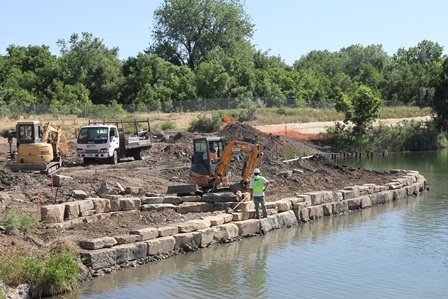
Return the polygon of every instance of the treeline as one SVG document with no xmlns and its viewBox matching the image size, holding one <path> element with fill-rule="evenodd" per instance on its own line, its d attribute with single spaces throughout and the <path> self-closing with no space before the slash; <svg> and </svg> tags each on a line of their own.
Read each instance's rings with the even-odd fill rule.
<svg viewBox="0 0 448 299">
<path fill-rule="evenodd" d="M 83 33 L 81 37 L 74 33 L 68 42 L 59 40 L 60 56 L 52 55 L 48 46 L 9 46 L 6 50 L 7 54 L 0 57 L 0 105 L 4 110 L 10 105 L 20 105 L 24 107 L 35 105 L 63 106 L 78 103 L 82 105 L 111 104 L 149 104 L 153 110 L 172 111 L 174 101 L 186 101 L 219 98 L 264 98 L 269 100 L 265 102 L 265 106 L 283 106 L 287 104 L 299 107 L 317 107 L 334 104 L 342 93 L 350 93 L 362 85 L 368 86 L 387 105 L 413 105 L 421 107 L 434 106 L 436 90 L 446 84 L 442 64 L 445 58 L 442 54 L 443 48 L 437 43 L 425 40 L 408 49 L 400 49 L 391 57 L 383 50 L 381 45 L 352 45 L 337 52 L 313 51 L 301 57 L 291 66 L 285 64 L 280 57 L 271 56 L 266 52 L 253 50 L 233 55 L 216 55 L 207 61 L 201 62 L 195 69 L 165 61 L 156 54 L 140 53 L 123 61 L 118 58 L 118 48 L 108 49 L 99 38 L 94 38 L 90 33 Z"/>
</svg>

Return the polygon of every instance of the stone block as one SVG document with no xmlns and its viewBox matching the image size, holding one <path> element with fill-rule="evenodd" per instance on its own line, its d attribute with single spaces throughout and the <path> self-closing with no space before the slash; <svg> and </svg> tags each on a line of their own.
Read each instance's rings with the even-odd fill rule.
<svg viewBox="0 0 448 299">
<path fill-rule="evenodd" d="M 142 205 L 147 204 L 158 204 L 163 203 L 163 197 L 159 196 L 155 197 L 144 197 L 141 199 L 141 203 Z"/>
<path fill-rule="evenodd" d="M 359 199 L 361 199 L 361 208 L 363 209 L 372 207 L 372 202 L 369 196 L 363 196 Z"/>
<path fill-rule="evenodd" d="M 232 214 L 227 214 L 228 213 L 224 214 L 219 214 L 218 216 L 224 217 L 223 218 L 226 224 L 227 223 L 232 222 L 233 216 Z"/>
<path fill-rule="evenodd" d="M 224 224 L 225 222 L 225 221 L 224 217 L 220 216 L 207 216 L 202 219 L 210 221 L 211 226 L 215 226 Z"/>
<path fill-rule="evenodd" d="M 407 197 L 407 193 L 405 189 L 396 189 L 398 190 L 393 190 L 393 200 L 396 200 L 401 199 Z"/>
<path fill-rule="evenodd" d="M 323 217 L 323 207 L 320 205 L 316 205 L 318 206 L 312 206 L 307 208 L 309 211 L 309 216 L 310 220 L 315 220 Z"/>
<path fill-rule="evenodd" d="M 300 220 L 303 222 L 308 222 L 310 221 L 309 210 L 308 208 L 305 208 L 300 210 Z"/>
<path fill-rule="evenodd" d="M 80 212 L 80 216 L 82 217 L 91 216 L 95 214 L 95 210 L 91 209 L 93 210 L 88 210 Z"/>
<path fill-rule="evenodd" d="M 41 209 L 41 218 L 43 222 L 48 223 L 58 223 L 63 221 L 64 220 L 65 206 L 64 204 L 61 204 L 57 205 L 52 205 L 42 206 Z"/>
<path fill-rule="evenodd" d="M 323 213 L 324 216 L 329 216 L 333 215 L 333 211 L 334 203 L 327 203 L 322 205 Z"/>
<path fill-rule="evenodd" d="M 124 234 L 126 235 L 122 235 L 114 236 L 114 237 L 117 242 L 117 245 L 134 243 L 142 240 L 140 235 L 133 234 L 135 235 L 129 234 Z"/>
<path fill-rule="evenodd" d="M 290 200 L 284 199 L 282 199 L 275 202 L 276 204 L 277 210 L 280 214 L 280 212 L 288 211 L 292 209 L 292 205 Z"/>
<path fill-rule="evenodd" d="M 117 244 L 117 242 L 115 238 L 111 237 L 100 237 L 102 238 L 97 238 L 89 240 L 83 240 L 79 242 L 79 246 L 83 249 L 90 250 L 92 250 L 111 247 Z"/>
<path fill-rule="evenodd" d="M 197 225 L 192 223 L 184 222 L 182 223 L 177 224 L 178 229 L 178 233 L 183 233 L 192 232 L 197 230 Z"/>
<path fill-rule="evenodd" d="M 343 195 L 341 191 L 333 191 L 332 194 L 332 201 L 340 201 L 344 199 Z"/>
<path fill-rule="evenodd" d="M 120 201 L 120 206 L 122 211 L 140 210 L 141 205 L 141 201 L 140 198 L 121 198 Z"/>
<path fill-rule="evenodd" d="M 174 249 L 177 250 L 183 250 L 187 252 L 197 250 L 201 244 L 202 233 L 198 232 L 190 232 L 188 233 L 182 233 L 174 235 L 175 243 Z"/>
<path fill-rule="evenodd" d="M 78 218 L 80 213 L 79 210 L 79 204 L 76 202 L 68 202 L 66 203 L 65 204 L 64 219 L 67 220 Z"/>
<path fill-rule="evenodd" d="M 129 232 L 132 235 L 136 235 L 140 236 L 142 242 L 143 241 L 144 241 L 156 238 L 158 235 L 159 234 L 157 228 L 152 227 L 148 227 L 148 228 L 139 229 L 137 230 L 133 230 Z"/>
<path fill-rule="evenodd" d="M 355 197 L 355 193 L 353 191 L 349 190 L 340 190 L 337 192 L 341 192 L 343 199 L 344 200 L 346 200 L 351 199 Z"/>
<path fill-rule="evenodd" d="M 217 242 L 222 243 L 227 243 L 232 241 L 238 238 L 239 236 L 239 231 L 237 226 L 233 223 L 228 223 L 214 227 L 212 227 L 214 232 L 214 238 Z"/>
<path fill-rule="evenodd" d="M 302 195 L 297 195 L 297 197 L 300 201 L 305 203 L 307 206 L 311 206 L 312 205 L 311 196 L 306 194 L 300 194 Z"/>
<path fill-rule="evenodd" d="M 349 211 L 348 204 L 347 200 L 343 200 L 345 201 L 335 202 L 334 205 L 333 210 L 334 214 L 340 214 L 345 213 Z"/>
<path fill-rule="evenodd" d="M 114 196 L 116 197 L 109 198 L 110 208 L 110 212 L 116 212 L 121 211 L 121 197 L 120 197 Z"/>
<path fill-rule="evenodd" d="M 233 212 L 232 215 L 232 221 L 240 221 L 250 219 L 250 212 L 246 211 L 242 211 L 238 212 Z"/>
<path fill-rule="evenodd" d="M 419 194 L 417 193 L 419 193 L 415 184 L 412 184 L 412 185 L 405 187 L 405 189 L 408 197 L 409 196 L 415 196 Z"/>
<path fill-rule="evenodd" d="M 307 203 L 303 202 L 299 202 L 301 203 L 297 203 L 293 204 L 293 208 L 292 209 L 295 214 L 297 219 L 300 221 L 302 221 L 300 212 L 302 211 L 300 210 L 306 209 L 307 205 Z"/>
<path fill-rule="evenodd" d="M 209 228 L 202 229 L 197 232 L 201 233 L 201 242 L 200 247 L 203 248 L 204 248 L 216 242 L 214 239 L 214 229 L 209 227 Z"/>
<path fill-rule="evenodd" d="M 114 246 L 113 248 L 104 249 L 100 250 L 95 250 L 84 252 L 84 251 L 80 253 L 82 259 L 85 264 L 95 270 L 99 269 L 104 268 L 110 267 L 116 264 L 117 256 L 117 252 Z"/>
<path fill-rule="evenodd" d="M 72 193 L 72 197 L 76 199 L 81 200 L 86 199 L 88 197 L 86 192 L 81 190 L 73 190 Z"/>
<path fill-rule="evenodd" d="M 158 236 L 160 237 L 164 237 L 173 235 L 178 233 L 178 227 L 176 226 L 162 226 L 164 227 L 160 227 L 156 230 L 158 230 Z"/>
<path fill-rule="evenodd" d="M 224 192 L 222 193 L 207 193 L 202 196 L 202 200 L 206 202 L 214 202 L 212 203 L 219 202 L 237 202 L 239 201 L 237 196 L 234 193 L 230 192 Z"/>
<path fill-rule="evenodd" d="M 90 199 L 92 200 L 94 207 L 96 213 L 107 213 L 111 211 L 110 200 L 105 198 L 94 198 Z"/>
<path fill-rule="evenodd" d="M 292 210 L 284 212 L 275 215 L 271 217 L 276 217 L 280 227 L 289 227 L 298 225 L 298 221 L 293 211 Z"/>
<path fill-rule="evenodd" d="M 238 232 L 240 236 L 249 236 L 257 234 L 261 232 L 260 220 L 256 219 L 248 219 L 250 220 L 238 221 L 233 223 L 238 227 Z"/>
<path fill-rule="evenodd" d="M 54 174 L 52 177 L 52 183 L 54 187 L 60 187 L 68 185 L 73 179 L 73 177 L 58 174 Z"/>
<path fill-rule="evenodd" d="M 358 197 L 360 194 L 360 187 L 355 185 L 356 186 L 349 186 L 344 188 L 344 190 L 350 191 L 353 192 L 353 196 L 356 197 Z"/>
<path fill-rule="evenodd" d="M 234 202 L 214 202 L 213 205 L 213 211 L 227 211 L 229 209 L 233 209 L 233 207 L 238 203 Z"/>
<path fill-rule="evenodd" d="M 172 236 L 164 236 L 166 237 L 162 237 L 147 241 L 148 249 L 147 256 L 162 254 L 167 254 L 173 251 L 175 246 L 175 238 Z"/>
<path fill-rule="evenodd" d="M 177 205 L 181 204 L 183 201 L 181 197 L 177 196 L 165 196 L 163 199 L 163 203 L 168 203 L 172 204 Z"/>
<path fill-rule="evenodd" d="M 211 226 L 211 222 L 209 220 L 203 219 L 193 219 L 195 220 L 190 220 L 186 222 L 189 223 L 190 223 L 196 226 L 196 230 L 199 230 L 209 228 Z"/>
<path fill-rule="evenodd" d="M 163 204 L 146 204 L 141 206 L 141 211 L 155 211 L 160 212 L 164 210 L 168 209 L 176 211 L 177 209 L 177 207 L 175 205 L 171 204 L 167 204 L 161 203 Z"/>
<path fill-rule="evenodd" d="M 145 242 L 138 242 L 136 243 L 119 245 L 114 247 L 116 249 L 117 257 L 116 261 L 118 265 L 119 264 L 125 262 L 143 258 L 147 256 L 148 248 L 148 244 Z"/>
<path fill-rule="evenodd" d="M 244 202 L 236 203 L 235 202 L 233 210 L 234 208 L 237 211 L 244 211 L 253 210 L 255 207 L 255 205 L 253 201 L 246 201 Z"/>
<path fill-rule="evenodd" d="M 189 195 L 185 196 L 182 196 L 181 198 L 183 202 L 202 202 L 202 200 L 201 196 L 197 195 Z"/>
<path fill-rule="evenodd" d="M 354 198 L 347 200 L 347 202 L 349 210 L 356 210 L 361 208 L 361 201 L 359 197 L 355 198 Z"/>
<path fill-rule="evenodd" d="M 260 227 L 261 231 L 265 233 L 272 230 L 281 228 L 280 227 L 280 225 L 276 216 L 269 216 L 269 217 L 261 219 L 260 220 Z"/>
<path fill-rule="evenodd" d="M 191 212 L 199 213 L 200 212 L 208 212 L 213 210 L 213 204 L 205 202 L 185 202 L 177 206 L 177 212 L 181 214 L 185 214 Z"/>
<path fill-rule="evenodd" d="M 94 210 L 94 205 L 92 200 L 91 199 L 88 199 L 84 200 L 76 201 L 79 205 L 79 211 L 81 215 L 84 211 L 90 210 Z"/>
</svg>

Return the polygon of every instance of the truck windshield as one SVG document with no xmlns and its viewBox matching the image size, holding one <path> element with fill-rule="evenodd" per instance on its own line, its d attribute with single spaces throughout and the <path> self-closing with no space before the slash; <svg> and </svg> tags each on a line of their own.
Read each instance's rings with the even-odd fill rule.
<svg viewBox="0 0 448 299">
<path fill-rule="evenodd" d="M 106 142 L 108 138 L 108 127 L 85 127 L 80 130 L 80 131 L 78 135 L 78 143 L 83 142 L 94 141 L 95 143 L 99 143 Z"/>
</svg>

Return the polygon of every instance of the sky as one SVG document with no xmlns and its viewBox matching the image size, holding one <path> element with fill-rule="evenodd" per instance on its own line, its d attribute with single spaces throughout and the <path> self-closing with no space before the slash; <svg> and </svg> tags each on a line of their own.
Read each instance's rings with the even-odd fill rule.
<svg viewBox="0 0 448 299">
<path fill-rule="evenodd" d="M 445 15 L 448 10 L 448 0 L 428 0 L 424 1 L 406 0 L 245 0 L 246 11 L 255 26 L 255 30 L 252 42 L 257 50 L 268 51 L 269 55 L 281 57 L 287 64 L 292 65 L 296 60 L 314 50 L 327 50 L 333 52 L 354 45 L 368 46 L 381 44 L 389 55 L 395 54 L 398 49 L 414 47 L 423 40 L 435 41 L 444 48 L 444 55 L 448 50 L 448 20 Z M 52 0 L 5 0 L 0 2 L 1 11 L 0 26 L 0 55 L 5 55 L 8 45 L 26 46 L 33 45 L 45 45 L 50 47 L 50 51 L 56 55 L 60 54 L 57 42 L 60 38 L 68 41 L 73 33 L 89 32 L 95 37 L 100 38 L 107 48 L 119 47 L 119 59 L 125 59 L 135 56 L 149 47 L 154 19 L 153 12 L 165 1 L 161 0 L 78 0 L 74 1 Z"/>
</svg>

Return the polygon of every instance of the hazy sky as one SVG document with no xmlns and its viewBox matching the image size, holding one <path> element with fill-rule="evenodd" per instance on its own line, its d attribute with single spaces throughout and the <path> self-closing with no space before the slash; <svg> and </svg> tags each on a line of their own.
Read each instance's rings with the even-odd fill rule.
<svg viewBox="0 0 448 299">
<path fill-rule="evenodd" d="M 323 50 L 336 51 L 354 44 L 365 46 L 372 44 L 382 44 L 385 51 L 391 56 L 400 48 L 409 48 L 426 39 L 441 44 L 446 54 L 448 47 L 448 19 L 445 15 L 448 11 L 448 0 L 428 0 L 424 1 L 406 0 L 280 0 L 246 0 L 246 11 L 255 25 L 255 32 L 252 42 L 259 50 L 268 51 L 272 55 L 278 55 L 290 64 L 313 50 Z M 6 48 L 12 44 L 21 46 L 36 45 L 48 45 L 53 54 L 59 55 L 59 49 L 56 44 L 58 39 L 69 40 L 71 33 L 88 32 L 101 39 L 108 48 L 119 47 L 119 58 L 124 59 L 142 52 L 149 46 L 154 10 L 164 1 L 160 0 L 80 0 L 72 1 L 50 0 L 14 0 L 1 2 L 0 35 L 0 55 L 6 54 Z"/>
</svg>

